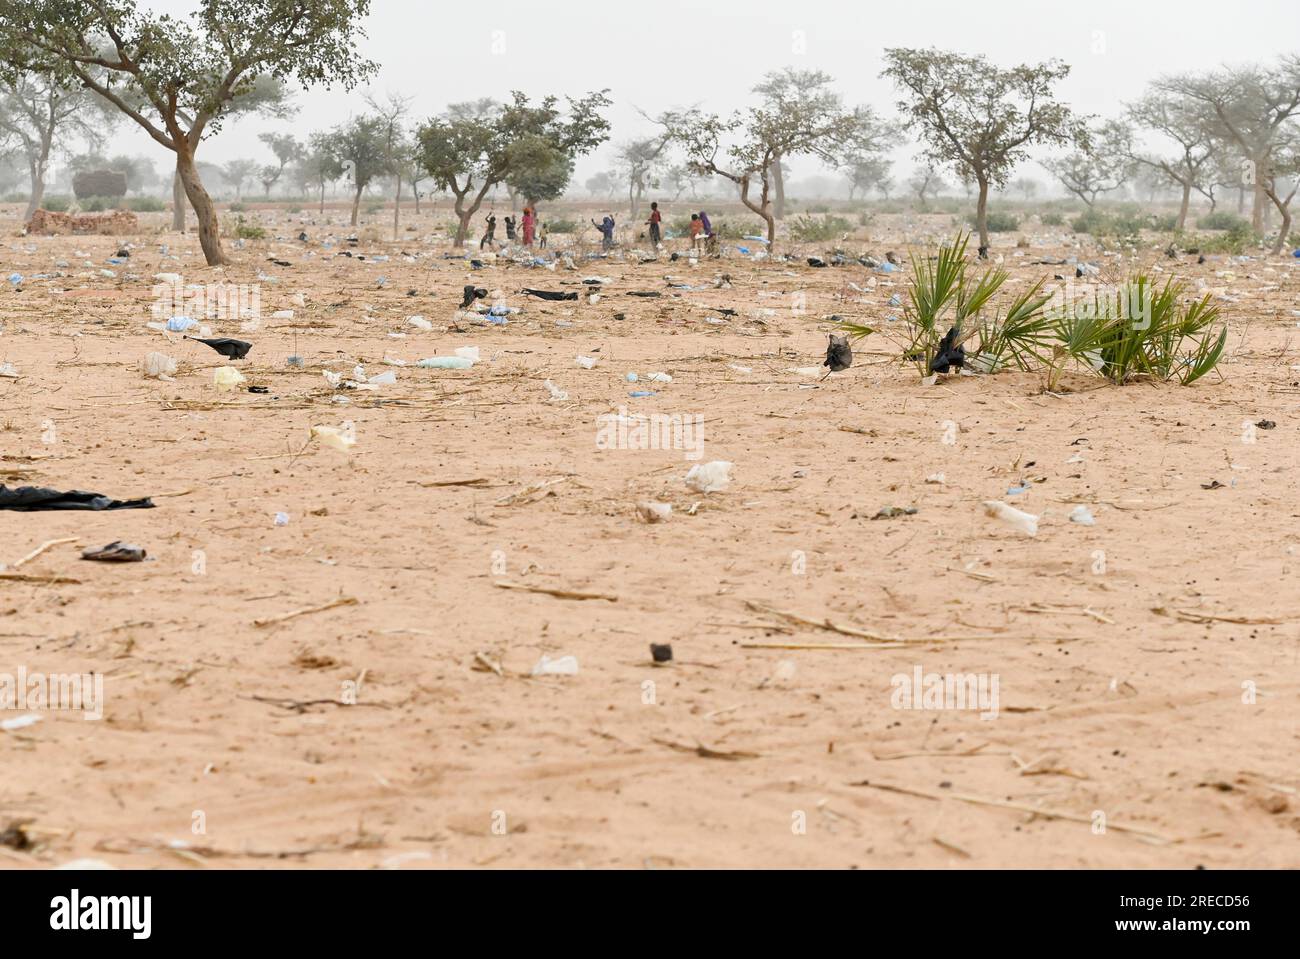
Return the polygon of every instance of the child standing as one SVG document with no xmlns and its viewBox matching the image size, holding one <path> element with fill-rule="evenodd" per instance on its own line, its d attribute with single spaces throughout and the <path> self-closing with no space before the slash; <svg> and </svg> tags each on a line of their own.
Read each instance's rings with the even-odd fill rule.
<svg viewBox="0 0 1300 959">
<path fill-rule="evenodd" d="M 657 202 L 652 202 L 650 217 L 648 221 L 651 243 L 653 247 L 658 248 L 661 242 L 661 216 Z"/>
</svg>

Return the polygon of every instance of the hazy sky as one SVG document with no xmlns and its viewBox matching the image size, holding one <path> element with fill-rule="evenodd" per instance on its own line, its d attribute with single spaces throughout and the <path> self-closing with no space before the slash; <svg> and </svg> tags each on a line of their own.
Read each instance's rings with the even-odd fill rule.
<svg viewBox="0 0 1300 959">
<path fill-rule="evenodd" d="M 764 0 L 607 0 L 515 0 L 453 5 L 430 0 L 374 0 L 359 50 L 381 65 L 370 92 L 412 95 L 417 118 L 440 112 L 447 103 L 487 96 L 502 99 L 512 90 L 573 95 L 608 87 L 615 104 L 611 114 L 614 143 L 650 131 L 635 108 L 649 112 L 696 103 L 724 114 L 753 101 L 748 89 L 767 71 L 787 66 L 827 70 L 849 104 L 868 103 L 893 117 L 894 92 L 879 76 L 886 46 L 931 46 L 986 55 L 1001 65 L 1057 57 L 1074 67 L 1059 96 L 1083 112 L 1109 115 L 1140 94 L 1147 82 L 1163 73 L 1202 69 L 1224 62 L 1258 61 L 1300 48 L 1296 0 L 1242 0 L 1229 4 L 1190 0 L 1080 0 L 1059 4 L 1018 0 L 932 0 L 883 4 L 827 0 L 817 3 Z M 289 125 L 302 133 L 331 126 L 364 109 L 363 91 L 314 90 L 299 95 L 300 116 Z M 214 163 L 245 156 L 271 160 L 256 134 L 284 125 L 251 118 L 225 128 L 200 150 L 200 158 Z M 170 155 L 122 122 L 110 150 L 155 155 L 161 167 Z M 609 165 L 613 152 L 609 144 L 578 165 L 576 182 Z M 176 14 L 198 7 L 185 0 L 151 0 L 144 5 Z M 817 164 L 795 161 L 795 177 L 817 174 Z"/>
</svg>

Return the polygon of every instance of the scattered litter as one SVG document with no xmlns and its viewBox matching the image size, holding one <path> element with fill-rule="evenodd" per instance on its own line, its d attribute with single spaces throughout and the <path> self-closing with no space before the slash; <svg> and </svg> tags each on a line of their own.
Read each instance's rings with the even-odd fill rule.
<svg viewBox="0 0 1300 959">
<path fill-rule="evenodd" d="M 555 385 L 551 380 L 547 379 L 545 385 L 549 392 L 552 400 L 562 402 L 569 400 L 569 394 Z"/>
<path fill-rule="evenodd" d="M 203 343 L 228 359 L 244 359 L 251 349 L 253 344 L 242 340 L 226 338 L 206 338 L 185 336 L 185 339 Z"/>
<path fill-rule="evenodd" d="M 651 643 L 650 648 L 653 663 L 661 664 L 671 662 L 673 658 L 673 652 L 671 644 L 657 644 Z"/>
<path fill-rule="evenodd" d="M 698 464 L 692 467 L 685 478 L 686 484 L 695 491 L 706 494 L 721 491 L 727 488 L 731 481 L 730 472 L 734 464 L 726 461 L 713 461 L 705 464 Z"/>
<path fill-rule="evenodd" d="M 644 501 L 637 504 L 637 513 L 646 523 L 654 524 L 668 521 L 672 515 L 672 504 L 650 501 Z"/>
<path fill-rule="evenodd" d="M 0 731 L 11 732 L 30 727 L 41 721 L 42 717 L 34 713 L 27 713 L 11 719 L 0 721 Z"/>
<path fill-rule="evenodd" d="M 0 510 L 25 511 L 76 510 L 101 511 L 105 510 L 154 508 L 155 504 L 148 498 L 129 500 L 115 500 L 102 494 L 75 490 L 63 492 L 48 488 L 28 487 L 9 488 L 0 483 Z"/>
<path fill-rule="evenodd" d="M 985 501 L 983 506 L 988 516 L 999 519 L 1016 530 L 1023 532 L 1030 536 L 1037 536 L 1039 517 L 1016 509 L 1000 501 Z"/>
<path fill-rule="evenodd" d="M 471 368 L 474 364 L 473 360 L 463 356 L 453 356 L 449 357 L 435 357 L 422 359 L 415 366 L 426 369 L 446 369 L 461 370 Z"/>
<path fill-rule="evenodd" d="M 83 551 L 81 558 L 85 560 L 108 562 L 141 562 L 145 559 L 147 554 L 144 548 L 136 545 L 119 541 L 114 541 L 102 547 L 90 549 Z"/>
<path fill-rule="evenodd" d="M 578 675 L 579 665 L 575 656 L 568 655 L 553 660 L 544 653 L 532 669 L 531 676 L 569 676 Z"/>
<path fill-rule="evenodd" d="M 915 515 L 920 511 L 914 507 L 884 507 L 877 512 L 871 519 L 875 520 L 899 518 L 905 516 Z"/>
<path fill-rule="evenodd" d="M 281 511 L 275 514 L 274 519 L 274 525 L 277 527 L 287 527 L 291 521 L 288 513 Z"/>
<path fill-rule="evenodd" d="M 171 382 L 177 369 L 176 361 L 167 355 L 157 352 L 150 352 L 140 360 L 140 369 L 145 377 Z"/>
<path fill-rule="evenodd" d="M 241 372 L 233 367 L 219 367 L 214 370 L 213 382 L 218 392 L 226 392 L 234 389 L 245 382 L 245 378 Z"/>
<path fill-rule="evenodd" d="M 576 364 L 583 369 L 592 369 L 598 364 L 598 358 L 581 355 L 576 357 Z"/>
<path fill-rule="evenodd" d="M 311 439 L 318 439 L 323 445 L 341 452 L 349 452 L 356 442 L 355 430 L 351 422 L 347 422 L 341 427 L 326 426 L 322 425 L 311 427 L 310 434 Z"/>
<path fill-rule="evenodd" d="M 1068 518 L 1070 522 L 1086 526 L 1091 526 L 1095 525 L 1095 518 L 1086 505 L 1077 505 L 1070 513 Z"/>
<path fill-rule="evenodd" d="M 421 330 L 430 332 L 433 328 L 433 324 L 422 316 L 413 316 L 408 318 L 408 324 Z"/>
</svg>

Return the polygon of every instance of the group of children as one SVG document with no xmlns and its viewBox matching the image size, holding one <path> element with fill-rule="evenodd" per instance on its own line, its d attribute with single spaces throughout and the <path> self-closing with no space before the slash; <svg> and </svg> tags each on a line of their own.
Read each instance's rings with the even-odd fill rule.
<svg viewBox="0 0 1300 959">
<path fill-rule="evenodd" d="M 522 244 L 526 247 L 533 247 L 535 240 L 540 248 L 546 248 L 548 241 L 546 225 L 538 219 L 534 210 L 526 206 L 523 211 L 521 220 L 517 222 L 513 216 L 506 216 L 504 222 L 506 230 L 506 242 L 512 243 L 520 239 L 519 233 L 522 232 Z M 486 218 L 486 230 L 480 242 L 480 250 L 495 242 L 496 216 L 490 211 Z"/>
<path fill-rule="evenodd" d="M 535 235 L 539 236 L 539 246 L 544 249 L 547 245 L 547 235 L 545 225 L 540 223 L 532 207 L 524 207 L 522 219 L 518 224 L 512 216 L 505 217 L 506 237 L 507 242 L 515 242 L 518 238 L 517 230 L 522 230 L 522 244 L 526 247 L 533 247 Z M 689 227 L 689 237 L 692 249 L 716 250 L 718 240 L 706 212 L 702 211 L 691 215 Z M 616 221 L 612 214 L 606 214 L 600 222 L 592 220 L 592 225 L 600 232 L 602 239 L 602 250 L 609 251 L 615 246 Z M 662 241 L 662 216 L 657 202 L 652 202 L 650 216 L 646 223 L 649 228 L 649 237 L 653 247 L 658 248 Z M 496 216 L 491 211 L 486 217 L 486 231 L 480 243 L 480 250 L 495 242 Z"/>
<path fill-rule="evenodd" d="M 706 212 L 702 211 L 691 215 L 689 227 L 689 238 L 693 249 L 705 248 L 711 250 L 717 249 L 717 237 Z M 662 217 L 658 202 L 652 202 L 650 215 L 646 223 L 649 229 L 649 237 L 652 247 L 659 248 L 662 242 Z M 592 223 L 602 235 L 602 249 L 608 251 L 614 247 L 615 219 L 608 213 L 599 224 L 593 219 Z"/>
</svg>

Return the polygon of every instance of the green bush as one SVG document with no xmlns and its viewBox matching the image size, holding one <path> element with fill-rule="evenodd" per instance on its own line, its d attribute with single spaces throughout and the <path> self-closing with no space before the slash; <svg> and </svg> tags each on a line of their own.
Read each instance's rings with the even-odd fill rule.
<svg viewBox="0 0 1300 959">
<path fill-rule="evenodd" d="M 1050 211 L 1040 215 L 1040 222 L 1045 226 L 1059 227 L 1065 225 L 1065 219 L 1064 215 L 1056 211 Z"/>
<path fill-rule="evenodd" d="M 42 200 L 41 207 L 52 212 L 67 212 L 71 207 L 72 199 L 65 195 L 47 195 Z"/>
<path fill-rule="evenodd" d="M 1013 214 L 996 210 L 989 210 L 987 214 L 987 222 L 989 233 L 1000 233 L 1013 232 L 1019 229 L 1020 221 L 1018 217 Z M 976 216 L 972 213 L 969 218 L 969 222 L 972 226 L 976 225 Z"/>
<path fill-rule="evenodd" d="M 28 201 L 30 194 L 26 192 L 13 192 L 3 196 L 3 202 L 10 203 L 15 203 L 20 202 L 25 203 Z"/>
<path fill-rule="evenodd" d="M 1197 218 L 1197 229 L 1244 233 L 1250 231 L 1252 225 L 1245 219 L 1228 211 L 1218 211 Z"/>
<path fill-rule="evenodd" d="M 248 208 L 244 202 L 236 201 L 230 203 L 228 207 L 229 211 L 238 213 L 243 212 Z"/>
<path fill-rule="evenodd" d="M 258 224 L 251 223 L 247 223 L 242 215 L 237 217 L 235 229 L 235 235 L 240 239 L 250 240 L 263 239 L 266 237 L 266 230 Z"/>
<path fill-rule="evenodd" d="M 839 239 L 845 234 L 853 231 L 854 227 L 850 221 L 840 216 L 829 215 L 819 218 L 805 215 L 801 215 L 790 221 L 789 230 L 791 238 L 797 242 L 825 242 Z"/>
<path fill-rule="evenodd" d="M 126 208 L 135 212 L 163 212 L 166 208 L 165 202 L 160 198 L 152 196 L 139 196 L 126 199 Z"/>
<path fill-rule="evenodd" d="M 1197 237 L 1194 243 L 1188 243 L 1198 247 L 1202 253 L 1241 255 L 1249 248 L 1258 246 L 1261 238 L 1253 232 L 1248 222 L 1240 220 L 1239 224 L 1225 232 L 1220 232 L 1210 235 Z"/>
<path fill-rule="evenodd" d="M 122 203 L 121 198 L 100 196 L 92 196 L 78 200 L 78 207 L 82 212 L 95 213 L 118 209 Z"/>
</svg>

